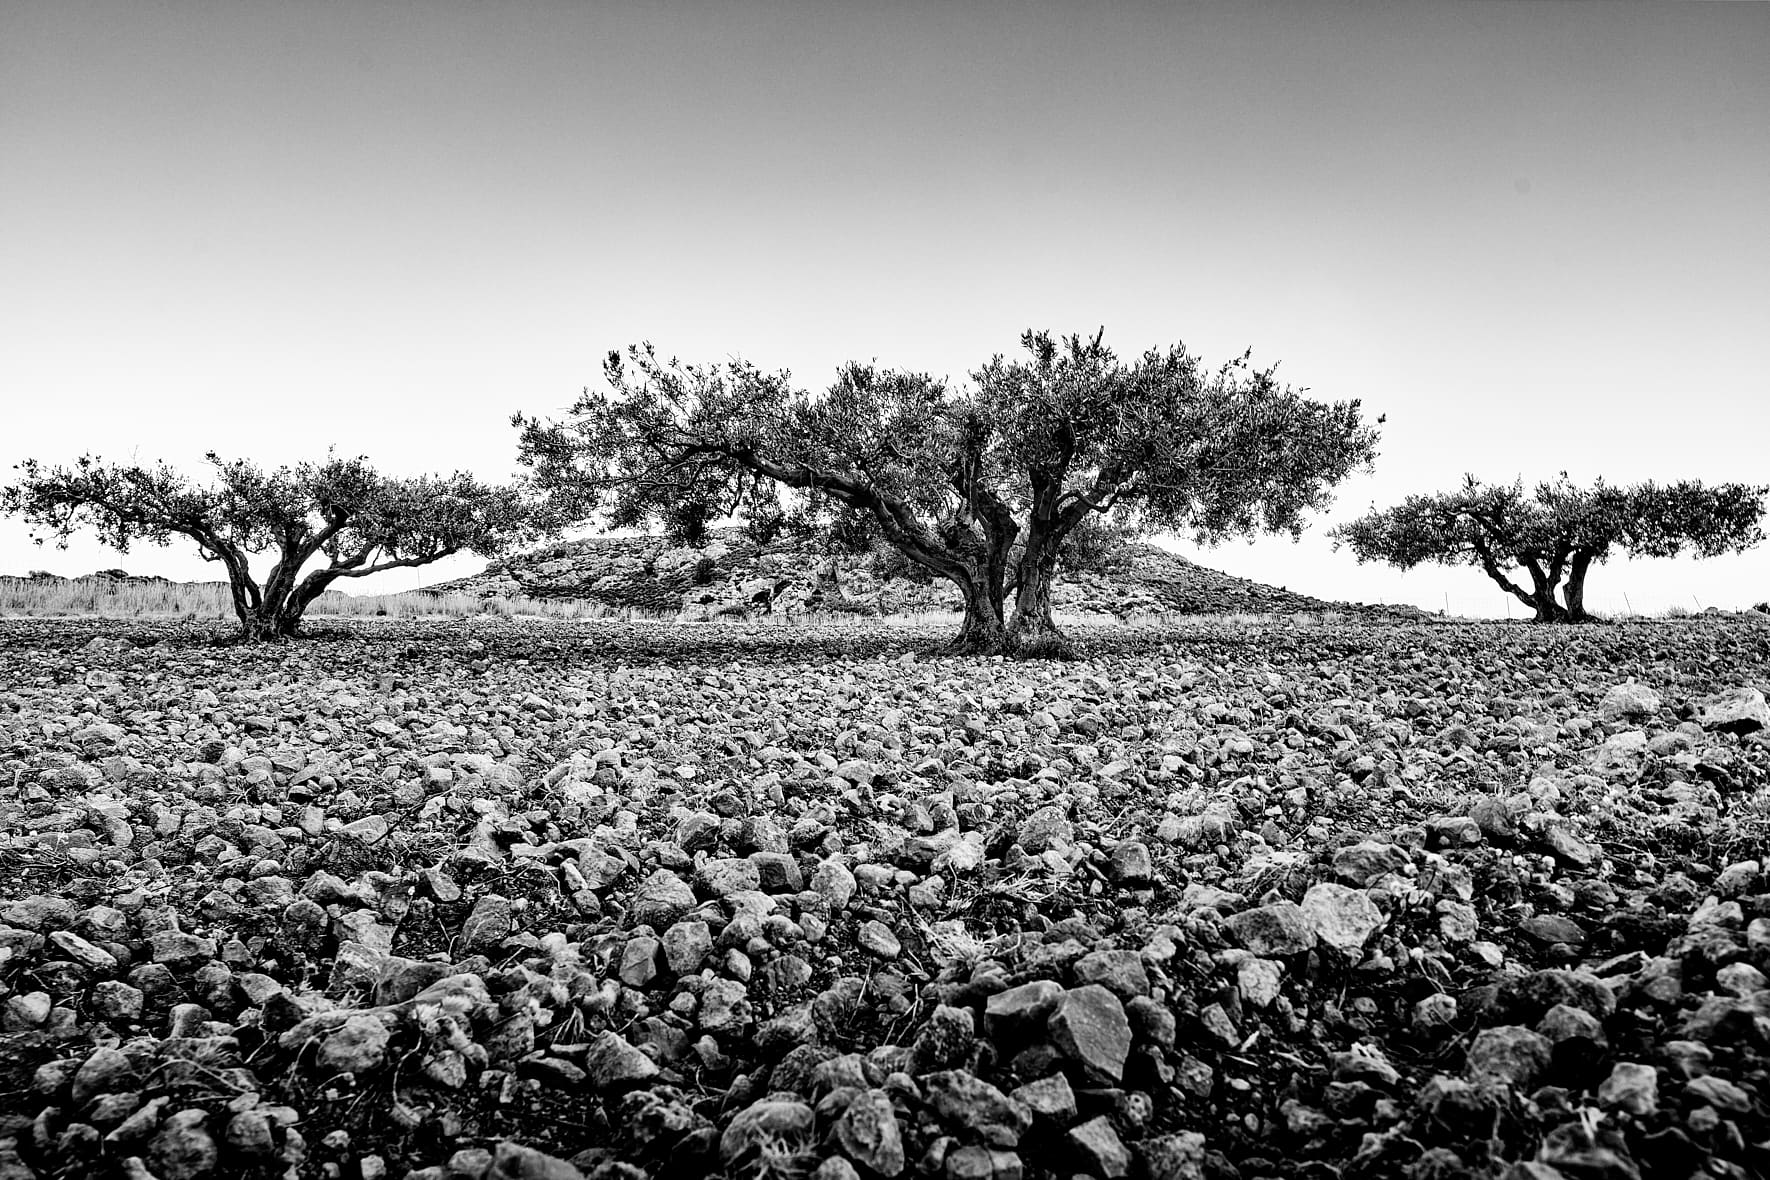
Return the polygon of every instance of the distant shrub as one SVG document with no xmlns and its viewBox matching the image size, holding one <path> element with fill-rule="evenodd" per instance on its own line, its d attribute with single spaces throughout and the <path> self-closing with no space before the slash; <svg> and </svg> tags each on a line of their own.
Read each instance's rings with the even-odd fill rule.
<svg viewBox="0 0 1770 1180">
<path fill-rule="evenodd" d="M 1139 539 L 1136 530 L 1124 523 L 1111 518 L 1092 515 L 1079 522 L 1064 539 L 1059 548 L 1060 561 L 1064 568 L 1073 571 L 1113 572 L 1127 568 L 1135 558 L 1131 545 Z"/>
<path fill-rule="evenodd" d="M 872 574 L 879 580 L 902 579 L 916 585 L 931 585 L 937 576 L 924 566 L 908 558 L 898 549 L 881 547 L 872 552 L 869 562 Z"/>
<path fill-rule="evenodd" d="M 674 544 L 697 547 L 706 543 L 710 535 L 711 525 L 718 515 L 717 509 L 702 500 L 683 500 L 669 506 L 662 514 L 663 531 L 667 539 Z"/>
<path fill-rule="evenodd" d="M 1766 614 L 1770 614 L 1770 601 L 1761 601 L 1753 605 L 1752 610 Z"/>
<path fill-rule="evenodd" d="M 742 535 L 759 548 L 765 548 L 781 537 L 786 530 L 788 519 L 785 513 L 777 509 L 764 508 L 753 512 L 745 518 L 740 527 Z"/>
</svg>

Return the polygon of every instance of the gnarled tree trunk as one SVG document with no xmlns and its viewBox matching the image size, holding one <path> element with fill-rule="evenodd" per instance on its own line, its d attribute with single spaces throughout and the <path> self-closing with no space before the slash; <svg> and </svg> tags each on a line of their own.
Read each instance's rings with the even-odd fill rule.
<svg viewBox="0 0 1770 1180">
<path fill-rule="evenodd" d="M 992 594 L 988 578 L 978 576 L 970 578 L 952 578 L 961 590 L 964 613 L 959 632 L 946 646 L 945 650 L 958 654 L 990 654 L 1001 650 L 1005 636 L 1001 598 L 999 594 Z"/>
<path fill-rule="evenodd" d="M 239 614 L 242 638 L 249 642 L 269 642 L 298 637 L 301 611 L 290 609 L 286 602 L 282 604 L 267 603 L 259 608 Z"/>
<path fill-rule="evenodd" d="M 1571 561 L 1566 585 L 1563 591 L 1566 622 L 1588 622 L 1590 618 L 1584 604 L 1585 583 L 1592 557 L 1585 554 L 1576 554 Z"/>
<path fill-rule="evenodd" d="M 262 591 L 252 584 L 241 565 L 243 583 L 235 578 L 232 596 L 243 639 L 249 642 L 272 642 L 298 637 L 304 613 L 337 576 L 326 570 L 317 571 L 297 584 L 279 568 L 268 578 Z"/>
<path fill-rule="evenodd" d="M 1004 652 L 1019 658 L 1063 658 L 1074 654 L 1068 638 L 1055 623 L 1052 616 L 1053 595 L 1057 550 L 1047 537 L 1029 536 L 1025 551 L 1019 563 L 1014 611 L 1005 636 Z"/>
<path fill-rule="evenodd" d="M 1535 612 L 1532 622 L 1541 623 L 1557 623 L 1567 621 L 1567 610 L 1549 594 L 1538 597 L 1533 595 L 1532 605 Z"/>
<path fill-rule="evenodd" d="M 1560 584 L 1560 574 L 1558 569 L 1553 572 L 1546 572 L 1533 562 L 1528 567 L 1532 580 L 1532 587 L 1527 599 L 1535 612 L 1534 621 L 1538 623 L 1556 623 L 1568 621 L 1568 610 L 1556 600 L 1556 592 Z"/>
</svg>

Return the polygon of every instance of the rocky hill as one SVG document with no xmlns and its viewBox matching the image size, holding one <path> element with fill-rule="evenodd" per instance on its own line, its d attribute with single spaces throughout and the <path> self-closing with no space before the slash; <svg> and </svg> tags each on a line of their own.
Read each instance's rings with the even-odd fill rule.
<svg viewBox="0 0 1770 1180">
<path fill-rule="evenodd" d="M 957 592 L 945 581 L 925 582 L 905 575 L 900 563 L 873 557 L 838 558 L 785 545 L 758 546 L 735 530 L 722 530 L 703 546 L 677 546 L 659 537 L 599 537 L 567 542 L 495 562 L 480 574 L 427 588 L 431 592 L 595 600 L 611 607 L 698 620 L 763 613 L 818 613 L 900 614 L 961 609 Z M 1333 611 L 1362 617 L 1423 618 L 1415 608 L 1329 602 L 1214 571 L 1149 544 L 1129 545 L 1110 570 L 1062 574 L 1056 592 L 1059 612 L 1107 614 L 1121 619 L 1147 614 L 1292 613 Z"/>
</svg>

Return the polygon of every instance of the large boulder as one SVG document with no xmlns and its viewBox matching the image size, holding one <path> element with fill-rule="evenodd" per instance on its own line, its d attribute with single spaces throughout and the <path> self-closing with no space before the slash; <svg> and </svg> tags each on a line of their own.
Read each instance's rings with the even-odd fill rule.
<svg viewBox="0 0 1770 1180">
<path fill-rule="evenodd" d="M 1750 733 L 1770 727 L 1770 708 L 1762 691 L 1754 687 L 1742 686 L 1717 693 L 1696 702 L 1697 719 L 1704 729 L 1740 734 Z"/>
</svg>

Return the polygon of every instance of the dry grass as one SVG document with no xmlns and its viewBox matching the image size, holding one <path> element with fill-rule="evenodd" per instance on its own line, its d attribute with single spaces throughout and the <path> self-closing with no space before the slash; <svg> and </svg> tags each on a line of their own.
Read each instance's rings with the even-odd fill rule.
<svg viewBox="0 0 1770 1180">
<path fill-rule="evenodd" d="M 128 582 L 98 577 L 70 579 L 0 578 L 0 617 L 96 616 L 117 618 L 160 617 L 233 620 L 234 612 L 225 583 Z M 432 617 L 464 618 L 490 614 L 502 617 L 594 618 L 621 615 L 592 600 L 539 600 L 503 597 L 483 599 L 465 594 L 440 595 L 421 592 L 357 596 L 329 591 L 311 606 L 307 616 L 383 616 L 406 619 Z"/>
<path fill-rule="evenodd" d="M 1288 626 L 1311 628 L 1340 626 L 1352 620 L 1340 611 L 1307 611 L 1291 613 L 1265 612 L 1205 612 L 1135 611 L 1126 614 L 1123 621 L 1128 625 L 1161 627 L 1179 624 L 1206 624 L 1230 627 L 1255 627 Z"/>
<path fill-rule="evenodd" d="M 169 618 L 233 620 L 234 615 L 226 584 L 131 581 L 92 576 L 72 579 L 0 577 L 0 617 L 98 616 L 108 618 Z M 486 615 L 508 618 L 675 620 L 676 613 L 612 607 L 589 599 L 536 599 L 500 596 L 486 599 L 462 593 L 440 594 L 418 591 L 386 595 L 352 595 L 334 591 L 324 594 L 307 612 L 309 617 L 471 618 Z M 1333 626 L 1347 621 L 1339 612 L 1269 613 L 1222 613 L 1132 612 L 1123 617 L 1104 612 L 1056 611 L 1053 618 L 1059 625 L 1156 627 L 1208 624 L 1241 628 Z M 903 610 L 880 617 L 837 611 L 752 615 L 748 622 L 793 625 L 846 623 L 864 617 L 895 627 L 959 626 L 963 617 L 959 610 Z M 705 625 L 717 626 L 726 620 L 714 620 Z"/>
</svg>

